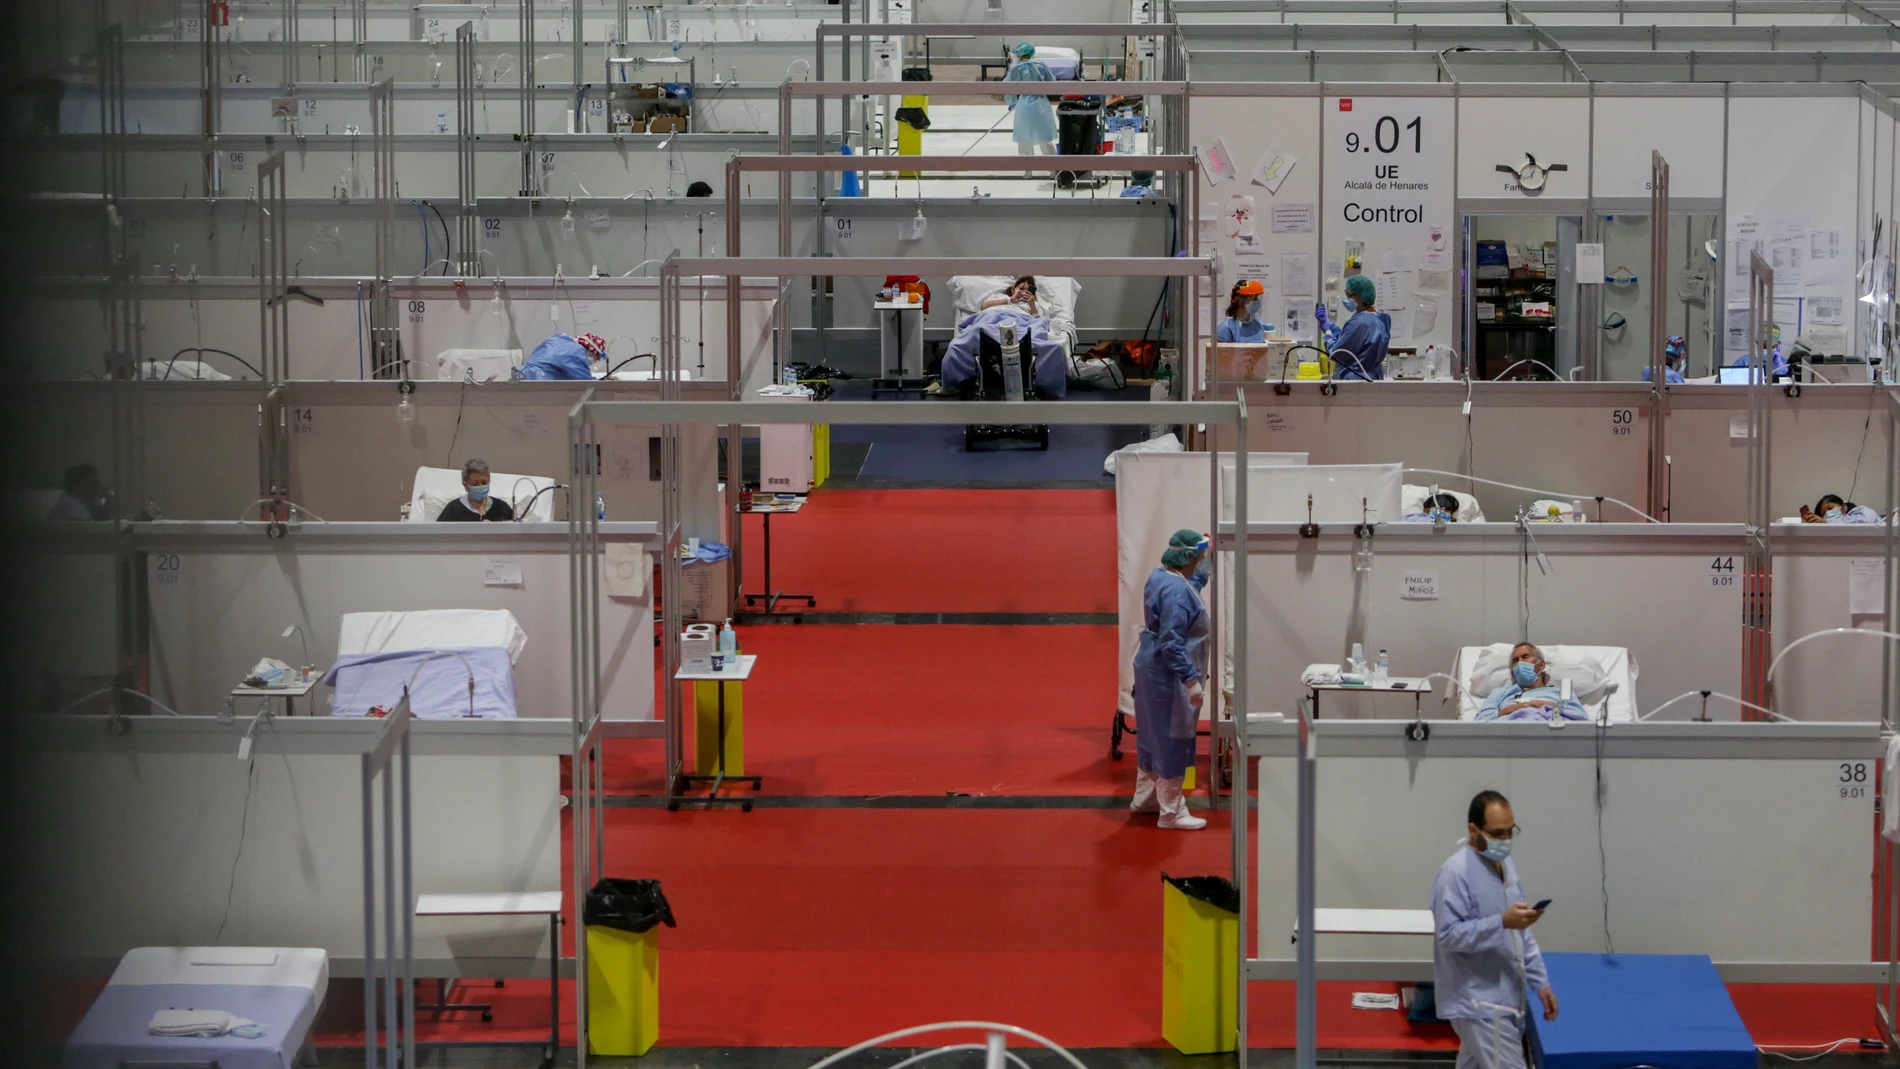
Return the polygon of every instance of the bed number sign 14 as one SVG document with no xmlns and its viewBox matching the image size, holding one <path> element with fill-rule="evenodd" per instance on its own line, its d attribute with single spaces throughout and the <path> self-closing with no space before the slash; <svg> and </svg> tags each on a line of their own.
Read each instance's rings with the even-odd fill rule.
<svg viewBox="0 0 1900 1069">
<path fill-rule="evenodd" d="M 1735 586 L 1737 565 L 1734 556 L 1720 556 L 1710 559 L 1708 566 L 1708 575 L 1710 586 L 1720 588 L 1727 588 Z"/>
<path fill-rule="evenodd" d="M 1873 787 L 1871 781 L 1873 776 L 1868 762 L 1840 762 L 1832 766 L 1835 771 L 1835 780 L 1839 798 L 1852 800 L 1868 798 Z"/>
</svg>

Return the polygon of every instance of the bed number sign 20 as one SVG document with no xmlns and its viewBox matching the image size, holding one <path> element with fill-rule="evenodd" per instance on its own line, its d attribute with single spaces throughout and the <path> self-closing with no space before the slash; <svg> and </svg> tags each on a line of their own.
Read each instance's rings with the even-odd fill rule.
<svg viewBox="0 0 1900 1069">
<path fill-rule="evenodd" d="M 1708 566 L 1709 583 L 1713 587 L 1726 588 L 1735 586 L 1736 561 L 1733 556 L 1712 557 Z"/>
<path fill-rule="evenodd" d="M 175 586 L 180 584 L 181 567 L 180 557 L 176 554 L 153 554 L 152 559 L 155 585 L 164 586 Z"/>
<path fill-rule="evenodd" d="M 1867 762 L 1841 762 L 1836 767 L 1837 773 L 1835 777 L 1840 799 L 1861 799 L 1869 797 L 1871 773 Z"/>
</svg>

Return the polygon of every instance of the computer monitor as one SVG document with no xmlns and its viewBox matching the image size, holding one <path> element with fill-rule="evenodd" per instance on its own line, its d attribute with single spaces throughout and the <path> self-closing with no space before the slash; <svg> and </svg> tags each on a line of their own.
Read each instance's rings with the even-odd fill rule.
<svg viewBox="0 0 1900 1069">
<path fill-rule="evenodd" d="M 1722 367 L 1717 369 L 1716 380 L 1718 384 L 1733 385 L 1749 385 L 1751 381 L 1751 368 L 1744 366 L 1742 367 Z"/>
</svg>

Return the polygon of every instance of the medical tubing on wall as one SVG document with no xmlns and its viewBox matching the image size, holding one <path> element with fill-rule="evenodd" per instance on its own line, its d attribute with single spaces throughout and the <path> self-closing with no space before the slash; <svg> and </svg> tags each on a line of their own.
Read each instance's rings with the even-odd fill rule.
<svg viewBox="0 0 1900 1069">
<path fill-rule="evenodd" d="M 1607 496 L 1557 491 L 1506 483 L 1454 472 L 1432 469 L 1404 468 L 1402 473 L 1433 475 L 1462 479 L 1474 483 L 1532 493 L 1563 499 L 1590 498 L 1608 502 L 1624 508 L 1650 523 L 1662 523 L 1641 510 L 1619 499 Z"/>
<path fill-rule="evenodd" d="M 1776 720 L 1795 723 L 1794 719 L 1757 704 L 1714 690 L 1696 690 L 1681 694 L 1660 704 L 1653 709 L 1636 717 L 1636 721 L 1645 721 L 1674 704 L 1688 699 L 1700 697 L 1717 697 L 1734 703 L 1739 706 L 1756 710 Z"/>
</svg>

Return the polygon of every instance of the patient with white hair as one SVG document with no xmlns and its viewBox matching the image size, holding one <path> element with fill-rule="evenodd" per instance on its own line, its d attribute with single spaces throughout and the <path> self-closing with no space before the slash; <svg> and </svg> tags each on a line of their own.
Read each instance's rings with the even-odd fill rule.
<svg viewBox="0 0 1900 1069">
<path fill-rule="evenodd" d="M 1491 692 L 1475 715 L 1477 720 L 1585 720 L 1589 718 L 1582 703 L 1574 697 L 1565 697 L 1560 687 L 1552 681 L 1544 655 L 1538 647 L 1528 642 L 1521 642 L 1512 647 L 1508 681 Z"/>
</svg>

